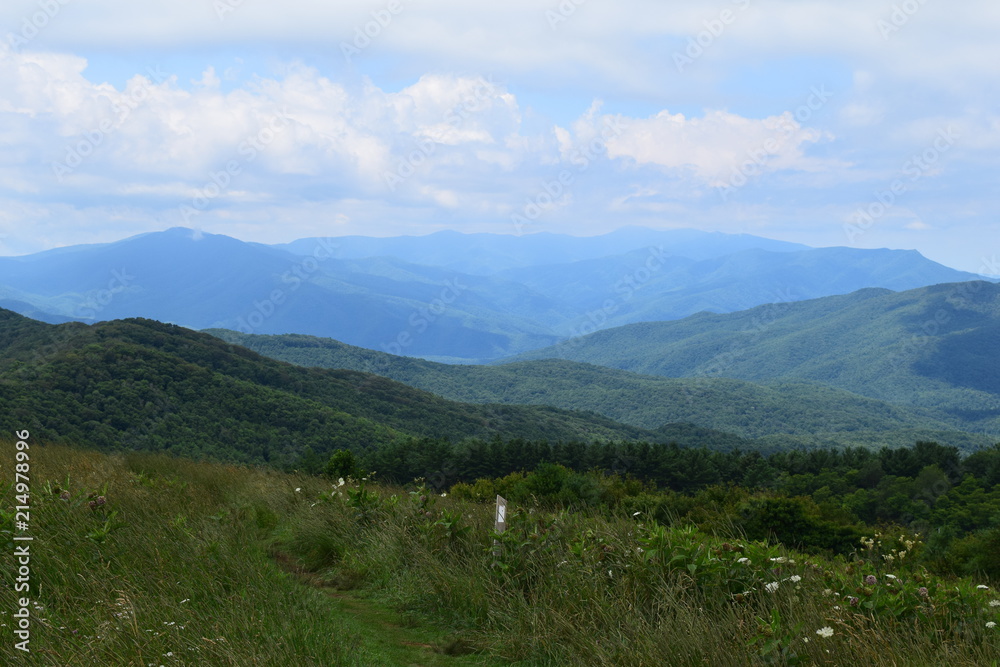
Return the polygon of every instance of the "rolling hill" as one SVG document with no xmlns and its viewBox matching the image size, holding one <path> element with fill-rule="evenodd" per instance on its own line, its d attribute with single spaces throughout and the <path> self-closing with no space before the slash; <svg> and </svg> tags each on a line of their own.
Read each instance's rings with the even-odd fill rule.
<svg viewBox="0 0 1000 667">
<path fill-rule="evenodd" d="M 868 289 L 849 294 L 793 303 L 771 304 L 732 314 L 702 313 L 679 321 L 642 323 L 602 331 L 506 360 L 513 361 L 554 358 L 578 361 L 651 375 L 687 378 L 725 377 L 756 382 L 793 381 L 815 382 L 893 403 L 939 410 L 995 437 L 1000 431 L 1000 325 L 1000 285 L 982 281 L 936 285 L 897 293 L 881 289 Z"/>
<path fill-rule="evenodd" d="M 669 430 L 673 424 L 692 424 L 714 431 L 695 438 L 690 428 L 667 437 L 683 444 L 724 443 L 720 432 L 756 440 L 754 446 L 766 449 L 796 445 L 904 445 L 919 440 L 941 440 L 965 449 L 990 443 L 986 436 L 959 432 L 970 426 L 957 417 L 932 409 L 901 406 L 812 382 L 790 382 L 763 384 L 723 378 L 669 378 L 644 375 L 584 363 L 552 359 L 488 366 L 457 366 L 397 356 L 351 346 L 332 340 L 300 335 L 260 336 L 222 330 L 207 330 L 210 334 L 268 356 L 305 366 L 351 369 L 378 374 L 453 400 L 477 403 L 537 404 L 590 411 L 640 428 Z M 745 446 L 749 443 L 728 442 L 733 446 Z"/>
<path fill-rule="evenodd" d="M 202 333 L 141 318 L 90 325 L 75 323 L 49 326 L 0 309 L 0 400 L 5 408 L 0 418 L 3 430 L 28 429 L 42 440 L 79 443 L 106 449 L 123 448 L 165 450 L 184 455 L 289 465 L 299 460 L 308 446 L 319 457 L 338 447 L 364 448 L 412 436 L 455 439 L 498 436 L 539 440 L 643 439 L 655 443 L 663 438 L 658 433 L 620 424 L 602 416 L 547 407 L 460 404 L 375 375 L 345 370 L 308 369 L 276 361 Z"/>
</svg>

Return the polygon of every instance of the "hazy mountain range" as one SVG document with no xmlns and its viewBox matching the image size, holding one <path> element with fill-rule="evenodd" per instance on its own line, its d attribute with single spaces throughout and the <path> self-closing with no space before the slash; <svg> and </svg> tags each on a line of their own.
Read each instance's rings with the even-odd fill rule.
<svg viewBox="0 0 1000 667">
<path fill-rule="evenodd" d="M 0 258 L 0 305 L 53 324 L 71 319 L 90 322 L 140 316 L 194 328 L 224 328 L 259 334 L 298 333 L 332 338 L 357 346 L 444 361 L 486 362 L 548 346 L 566 338 L 625 324 L 677 319 L 703 311 L 727 313 L 767 303 L 796 301 L 872 287 L 903 290 L 939 283 L 971 280 L 977 276 L 941 266 L 912 251 L 814 248 L 746 235 L 627 228 L 602 236 L 585 238 L 543 233 L 519 236 L 443 232 L 421 237 L 304 239 L 275 247 L 177 228 L 111 243 L 68 247 L 25 256 Z"/>
</svg>

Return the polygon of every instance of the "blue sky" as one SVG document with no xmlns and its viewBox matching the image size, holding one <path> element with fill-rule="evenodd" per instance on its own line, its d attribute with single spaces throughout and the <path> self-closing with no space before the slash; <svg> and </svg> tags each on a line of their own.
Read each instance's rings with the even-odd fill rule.
<svg viewBox="0 0 1000 667">
<path fill-rule="evenodd" d="M 331 4 L 293 0 L 176 0 L 170 3 L 138 3 L 121 0 L 7 0 L 0 12 L 0 254 L 20 254 L 76 243 L 101 242 L 180 225 L 254 241 L 283 242 L 306 236 L 427 234 L 442 229 L 512 233 L 546 231 L 590 236 L 624 225 L 750 233 L 814 245 L 916 249 L 938 262 L 981 274 L 1000 274 L 998 156 L 1000 129 L 1000 5 L 984 1 L 726 0 L 719 2 L 561 0 L 483 4 L 444 0 L 382 0 Z"/>
</svg>

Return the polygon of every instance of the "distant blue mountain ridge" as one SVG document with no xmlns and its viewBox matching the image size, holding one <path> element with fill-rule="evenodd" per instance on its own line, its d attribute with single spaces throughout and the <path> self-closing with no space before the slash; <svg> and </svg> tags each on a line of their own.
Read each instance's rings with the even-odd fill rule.
<svg viewBox="0 0 1000 667">
<path fill-rule="evenodd" d="M 688 230 L 655 230 L 631 227 L 600 236 L 582 237 L 545 233 L 518 236 L 445 231 L 425 236 L 381 238 L 355 236 L 301 239 L 287 244 L 267 245 L 181 228 L 143 234 L 111 243 L 65 247 L 25 256 L 0 258 L 0 300 L 12 310 L 48 322 L 71 320 L 90 322 L 141 316 L 197 329 L 222 328 L 261 334 L 297 333 L 332 338 L 349 344 L 392 353 L 456 363 L 488 362 L 552 345 L 566 338 L 633 323 L 675 320 L 700 312 L 728 313 L 768 303 L 798 301 L 876 287 L 899 291 L 935 284 L 973 280 L 980 276 L 944 267 L 913 251 L 815 248 L 743 234 L 735 235 Z"/>
</svg>

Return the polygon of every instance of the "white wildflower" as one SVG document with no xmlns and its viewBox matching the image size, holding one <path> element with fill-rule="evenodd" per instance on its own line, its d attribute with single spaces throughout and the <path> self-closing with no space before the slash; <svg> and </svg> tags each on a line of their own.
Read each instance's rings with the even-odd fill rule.
<svg viewBox="0 0 1000 667">
<path fill-rule="evenodd" d="M 828 626 L 824 626 L 826 627 L 821 628 L 816 631 L 816 634 L 822 637 L 827 638 L 831 637 L 834 633 L 833 629 Z"/>
<path fill-rule="evenodd" d="M 779 582 L 775 581 L 776 582 L 771 582 L 765 585 L 765 591 L 774 593 L 780 586 Z"/>
</svg>

